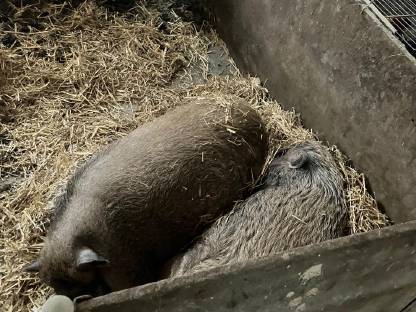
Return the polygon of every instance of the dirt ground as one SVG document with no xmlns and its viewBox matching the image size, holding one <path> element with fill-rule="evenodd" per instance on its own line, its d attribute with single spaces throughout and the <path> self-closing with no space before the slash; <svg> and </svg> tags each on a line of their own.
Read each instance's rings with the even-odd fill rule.
<svg viewBox="0 0 416 312">
<path fill-rule="evenodd" d="M 34 277 L 22 272 L 22 268 L 33 260 L 39 251 L 52 213 L 47 204 L 75 168 L 99 148 L 182 103 L 184 98 L 202 95 L 215 97 L 220 101 L 231 101 L 237 97 L 245 99 L 261 113 L 270 131 L 271 155 L 277 150 L 307 139 L 317 139 L 312 131 L 302 127 L 300 118 L 295 112 L 282 110 L 276 101 L 271 99 L 257 78 L 242 75 L 229 57 L 227 49 L 210 26 L 189 10 L 190 6 L 184 2 L 146 1 L 142 5 L 132 6 L 130 1 L 71 1 L 22 1 L 26 6 L 22 8 L 20 0 L 0 2 L 0 221 L 2 229 L 0 239 L 0 305 L 4 311 L 28 311 L 40 305 L 51 292 Z M 345 188 L 350 215 L 349 234 L 369 231 L 387 225 L 389 219 L 378 210 L 376 202 L 366 188 L 365 177 L 350 166 L 346 158 L 333 146 L 328 146 L 337 160 L 345 179 Z"/>
</svg>

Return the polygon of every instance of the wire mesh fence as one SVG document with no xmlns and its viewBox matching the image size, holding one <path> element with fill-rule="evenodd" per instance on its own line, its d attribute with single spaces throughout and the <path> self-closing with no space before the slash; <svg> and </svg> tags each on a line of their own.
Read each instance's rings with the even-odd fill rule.
<svg viewBox="0 0 416 312">
<path fill-rule="evenodd" d="M 379 12 L 376 12 L 378 16 L 382 15 L 383 21 L 389 23 L 389 29 L 393 31 L 396 36 L 404 43 L 409 51 L 414 55 L 416 55 L 416 0 L 372 0 L 368 1 L 372 9 Z"/>
</svg>

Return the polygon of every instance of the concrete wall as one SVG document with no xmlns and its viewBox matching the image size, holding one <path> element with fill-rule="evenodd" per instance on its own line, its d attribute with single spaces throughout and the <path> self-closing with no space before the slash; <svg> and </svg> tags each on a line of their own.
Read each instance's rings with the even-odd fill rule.
<svg viewBox="0 0 416 312">
<path fill-rule="evenodd" d="M 208 312 L 245 311 L 277 312 L 315 312 L 319 311 L 332 312 L 395 312 L 412 311 L 411 303 L 416 297 L 416 221 L 376 231 L 326 242 L 318 245 L 301 248 L 286 252 L 274 257 L 242 265 L 227 266 L 191 276 L 167 280 L 110 294 L 81 303 L 77 312 L 176 312 L 201 311 Z"/>
<path fill-rule="evenodd" d="M 212 7 L 220 34 L 226 42 L 238 66 L 244 71 L 259 76 L 282 106 L 288 108 L 294 107 L 302 116 L 305 125 L 315 130 L 321 138 L 338 145 L 353 161 L 353 165 L 365 173 L 378 200 L 395 222 L 416 219 L 416 64 L 414 58 L 378 23 L 356 1 L 342 0 L 207 0 Z"/>
</svg>

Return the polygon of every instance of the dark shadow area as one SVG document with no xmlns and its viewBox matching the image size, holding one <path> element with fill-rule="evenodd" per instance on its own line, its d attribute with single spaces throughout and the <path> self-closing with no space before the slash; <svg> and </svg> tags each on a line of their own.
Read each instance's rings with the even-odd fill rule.
<svg viewBox="0 0 416 312">
<path fill-rule="evenodd" d="M 86 0 L 71 0 L 67 1 L 59 0 L 5 0 L 0 2 L 0 25 L 3 29 L 7 25 L 17 25 L 17 30 L 26 32 L 33 28 L 38 30 L 42 30 L 42 21 L 49 18 L 67 14 L 69 10 L 77 7 L 82 4 Z M 99 5 L 104 7 L 113 12 L 125 13 L 133 9 L 139 5 L 146 5 L 146 7 L 160 10 L 162 19 L 169 21 L 171 18 L 170 13 L 174 12 L 186 21 L 192 22 L 201 25 L 209 14 L 208 10 L 203 6 L 204 1 L 188 0 L 95 0 Z M 12 37 L 5 39 L 7 45 L 14 41 Z"/>
</svg>

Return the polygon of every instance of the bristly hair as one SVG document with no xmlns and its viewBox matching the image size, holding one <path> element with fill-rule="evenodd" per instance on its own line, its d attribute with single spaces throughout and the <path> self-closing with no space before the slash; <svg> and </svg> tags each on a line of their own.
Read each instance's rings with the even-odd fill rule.
<svg viewBox="0 0 416 312">
<path fill-rule="evenodd" d="M 69 203 L 70 199 L 74 194 L 75 187 L 77 183 L 88 168 L 93 164 L 101 157 L 108 152 L 108 151 L 117 141 L 109 144 L 103 148 L 92 155 L 79 167 L 75 171 L 65 184 L 63 184 L 59 190 L 54 198 L 50 202 L 49 207 L 53 210 L 53 214 L 51 219 L 50 228 L 53 229 L 57 224 L 61 218 L 65 211 Z"/>
</svg>

